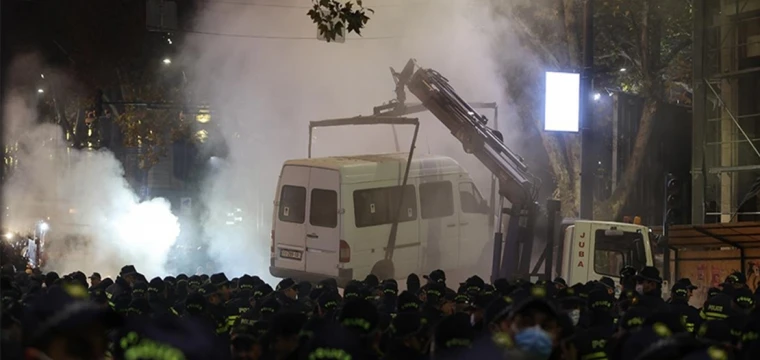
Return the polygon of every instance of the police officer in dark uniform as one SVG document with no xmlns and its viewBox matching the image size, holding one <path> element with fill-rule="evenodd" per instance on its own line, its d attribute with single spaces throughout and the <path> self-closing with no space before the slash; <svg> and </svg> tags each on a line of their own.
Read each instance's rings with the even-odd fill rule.
<svg viewBox="0 0 760 360">
<path fill-rule="evenodd" d="M 699 315 L 699 311 L 688 303 L 690 290 L 688 285 L 684 282 L 678 282 L 671 288 L 671 298 L 670 307 L 673 312 L 679 314 L 687 331 L 693 334 L 698 329 L 702 321 Z"/>
<path fill-rule="evenodd" d="M 228 335 L 230 329 L 227 323 L 221 296 L 218 292 L 217 287 L 211 283 L 207 283 L 199 288 L 197 292 L 205 298 L 207 302 L 206 310 L 215 323 L 217 335 L 222 336 Z"/>
<path fill-rule="evenodd" d="M 742 273 L 737 271 L 729 275 L 725 280 L 723 284 L 721 284 L 723 292 L 728 294 L 733 295 L 734 290 L 737 290 L 742 288 L 746 288 L 746 276 Z"/>
<path fill-rule="evenodd" d="M 585 301 L 581 298 L 577 292 L 578 287 L 574 288 L 570 287 L 571 288 L 564 288 L 558 291 L 556 295 L 556 298 L 563 312 L 567 314 L 571 321 L 573 326 L 580 326 L 581 315 L 585 306 Z"/>
<path fill-rule="evenodd" d="M 642 306 L 650 309 L 654 312 L 667 312 L 668 307 L 663 298 L 662 300 L 660 287 L 662 282 L 659 271 L 657 268 L 650 266 L 646 266 L 639 271 L 634 278 L 636 281 L 636 291 L 638 299 L 638 302 L 636 306 Z"/>
<path fill-rule="evenodd" d="M 422 308 L 422 314 L 425 324 L 431 329 L 444 317 L 452 312 L 453 312 L 453 303 L 450 310 L 446 308 L 446 288 L 443 282 L 432 282 L 425 286 L 425 302 Z"/>
<path fill-rule="evenodd" d="M 160 277 L 154 277 L 148 285 L 148 301 L 155 316 L 178 315 L 178 313 L 174 308 L 169 305 L 167 298 L 166 285 Z"/>
<path fill-rule="evenodd" d="M 688 291 L 688 297 L 687 301 L 688 303 L 691 299 L 693 295 L 693 291 L 697 289 L 698 287 L 692 284 L 690 279 L 688 278 L 683 278 L 676 281 L 679 283 L 683 284 L 686 288 Z"/>
<path fill-rule="evenodd" d="M 588 305 L 590 312 L 590 322 L 587 330 L 579 329 L 576 333 L 572 340 L 578 352 L 578 358 L 584 359 L 607 360 L 606 350 L 607 344 L 615 329 L 615 322 L 612 313 L 615 297 L 608 293 L 606 289 L 597 288 L 589 293 Z"/>
<path fill-rule="evenodd" d="M 388 353 L 386 353 L 384 359 L 412 360 L 417 359 L 421 360 L 427 358 L 423 354 L 426 343 L 426 339 L 420 334 L 423 327 L 421 315 L 418 313 L 404 313 L 393 318 L 391 334 L 392 338 Z"/>
<path fill-rule="evenodd" d="M 250 299 L 253 295 L 253 279 L 249 276 L 245 275 L 238 280 L 238 291 L 236 291 L 231 299 L 224 304 L 224 307 L 227 324 L 233 326 L 238 323 L 241 316 L 251 313 L 253 313 L 253 306 L 250 301 Z"/>
<path fill-rule="evenodd" d="M 724 293 L 720 293 L 713 296 L 706 301 L 704 306 L 700 312 L 700 317 L 703 321 L 720 320 L 725 320 L 737 314 L 733 304 L 733 298 L 729 295 Z"/>
<path fill-rule="evenodd" d="M 424 291 L 432 284 L 443 284 L 444 290 L 443 295 L 455 296 L 457 292 L 448 287 L 446 283 L 446 275 L 444 271 L 439 269 L 433 271 L 428 275 L 422 276 L 429 282 L 421 289 Z"/>
<path fill-rule="evenodd" d="M 293 279 L 287 278 L 279 282 L 276 289 L 275 297 L 283 309 L 293 312 L 308 313 L 311 309 L 306 308 L 303 303 L 298 302 L 297 297 L 299 296 L 296 288 L 297 284 Z"/>
<path fill-rule="evenodd" d="M 220 296 L 223 303 L 230 300 L 231 296 L 231 291 L 230 282 L 227 277 L 224 273 L 217 273 L 210 276 L 209 280 L 213 285 L 217 287 L 217 292 Z"/>
</svg>

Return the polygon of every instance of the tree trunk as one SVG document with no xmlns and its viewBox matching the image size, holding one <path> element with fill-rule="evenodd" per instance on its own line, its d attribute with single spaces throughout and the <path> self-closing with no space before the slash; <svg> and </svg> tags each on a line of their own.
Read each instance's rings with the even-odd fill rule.
<svg viewBox="0 0 760 360">
<path fill-rule="evenodd" d="M 658 101 L 652 97 L 645 98 L 644 106 L 630 159 L 626 165 L 618 185 L 608 200 L 597 204 L 595 211 L 595 219 L 602 220 L 615 220 L 619 218 L 622 210 L 631 193 L 634 184 L 638 179 L 642 169 L 644 158 L 646 154 L 654 123 L 654 118 L 658 108 Z"/>
<path fill-rule="evenodd" d="M 580 58 L 581 50 L 579 40 L 579 32 L 580 28 L 578 22 L 576 8 L 577 0 L 564 0 L 564 14 L 565 36 L 567 42 L 568 56 L 570 63 L 569 65 L 574 68 L 580 68 Z"/>
</svg>

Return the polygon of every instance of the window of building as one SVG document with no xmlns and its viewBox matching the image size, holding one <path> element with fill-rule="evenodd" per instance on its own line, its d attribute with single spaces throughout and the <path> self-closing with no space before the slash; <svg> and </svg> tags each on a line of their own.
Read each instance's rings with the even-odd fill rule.
<svg viewBox="0 0 760 360">
<path fill-rule="evenodd" d="M 462 211 L 465 213 L 482 214 L 488 214 L 490 209 L 477 190 L 473 183 L 468 182 L 459 184 L 459 192 Z"/>
<path fill-rule="evenodd" d="M 305 217 L 306 195 L 306 188 L 298 186 L 284 185 L 281 191 L 279 205 L 278 216 L 280 221 L 303 224 L 304 223 Z"/>
<path fill-rule="evenodd" d="M 422 219 L 428 219 L 439 218 L 449 216 L 454 214 L 453 195 L 452 184 L 448 181 L 440 181 L 420 184 L 419 188 L 420 194 L 421 213 Z"/>
<path fill-rule="evenodd" d="M 364 227 L 388 224 L 392 223 L 399 208 L 399 202 L 403 201 L 398 217 L 399 222 L 415 221 L 417 217 L 416 196 L 415 186 L 411 185 L 405 185 L 403 195 L 403 200 L 400 186 L 358 190 L 353 192 L 354 203 L 355 223 L 358 228 Z"/>
<path fill-rule="evenodd" d="M 337 227 L 338 223 L 338 196 L 337 191 L 321 189 L 311 189 L 310 214 L 310 224 L 316 226 L 331 228 Z"/>
</svg>

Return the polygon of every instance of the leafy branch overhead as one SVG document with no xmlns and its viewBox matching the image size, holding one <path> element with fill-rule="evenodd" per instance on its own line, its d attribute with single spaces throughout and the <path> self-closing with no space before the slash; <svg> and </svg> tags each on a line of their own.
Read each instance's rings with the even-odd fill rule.
<svg viewBox="0 0 760 360">
<path fill-rule="evenodd" d="M 370 19 L 367 13 L 374 13 L 373 9 L 363 7 L 362 0 L 359 0 L 342 2 L 338 0 L 313 0 L 313 8 L 306 13 L 317 26 L 320 35 L 324 37 L 327 42 L 331 42 L 352 32 L 361 36 L 361 31 Z"/>
</svg>

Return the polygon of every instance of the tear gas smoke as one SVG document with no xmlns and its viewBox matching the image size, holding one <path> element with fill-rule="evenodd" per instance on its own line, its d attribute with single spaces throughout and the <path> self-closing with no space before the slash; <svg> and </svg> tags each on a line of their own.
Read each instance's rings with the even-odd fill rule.
<svg viewBox="0 0 760 360">
<path fill-rule="evenodd" d="M 170 210 L 170 204 L 161 198 L 141 203 L 126 181 L 120 162 L 108 151 L 78 151 L 66 146 L 61 128 L 53 124 L 38 124 L 34 103 L 19 94 L 10 93 L 5 105 L 6 144 L 18 150 L 13 154 L 17 163 L 3 189 L 6 213 L 3 225 L 11 230 L 25 233 L 41 218 L 49 223 L 49 229 L 43 238 L 46 244 L 47 269 L 65 273 L 80 270 L 86 272 L 98 271 L 105 276 L 116 276 L 121 266 L 131 263 L 147 276 L 166 275 L 164 265 L 170 248 L 179 234 L 179 223 Z"/>
<path fill-rule="evenodd" d="M 245 272 L 268 275 L 272 202 L 280 167 L 285 160 L 306 157 L 308 121 L 371 114 L 372 108 L 394 98 L 394 84 L 388 69 L 389 65 L 400 71 L 409 58 L 415 58 L 421 66 L 436 69 L 448 78 L 461 95 L 469 101 L 496 102 L 499 106 L 499 128 L 503 130 L 513 125 L 498 62 L 524 57 L 504 21 L 493 21 L 489 1 L 409 1 L 365 1 L 365 5 L 375 10 L 361 39 L 352 34 L 343 45 L 316 41 L 316 28 L 305 14 L 312 1 L 293 0 L 282 2 L 295 7 L 267 7 L 209 2 L 194 23 L 195 30 L 214 33 L 258 35 L 262 38 L 228 37 L 189 33 L 181 60 L 189 68 L 188 75 L 203 101 L 209 101 L 218 112 L 217 119 L 230 150 L 226 163 L 210 176 L 204 200 L 210 215 L 203 224 L 209 245 L 209 256 L 221 262 L 222 269 L 235 275 Z M 399 150 L 395 147 L 393 129 L 389 127 L 317 129 L 314 139 L 314 156 L 407 152 L 413 130 L 397 127 Z M 412 115 L 422 122 L 417 152 L 446 155 L 455 158 L 471 173 L 485 197 L 489 190 L 490 174 L 473 156 L 467 155 L 446 128 L 427 113 Z M 236 207 L 243 208 L 245 219 L 236 226 L 227 226 L 222 216 Z M 504 131 L 505 141 L 512 144 L 523 135 Z M 494 118 L 490 110 L 481 110 L 485 116 Z M 407 101 L 417 102 L 410 93 Z"/>
</svg>

